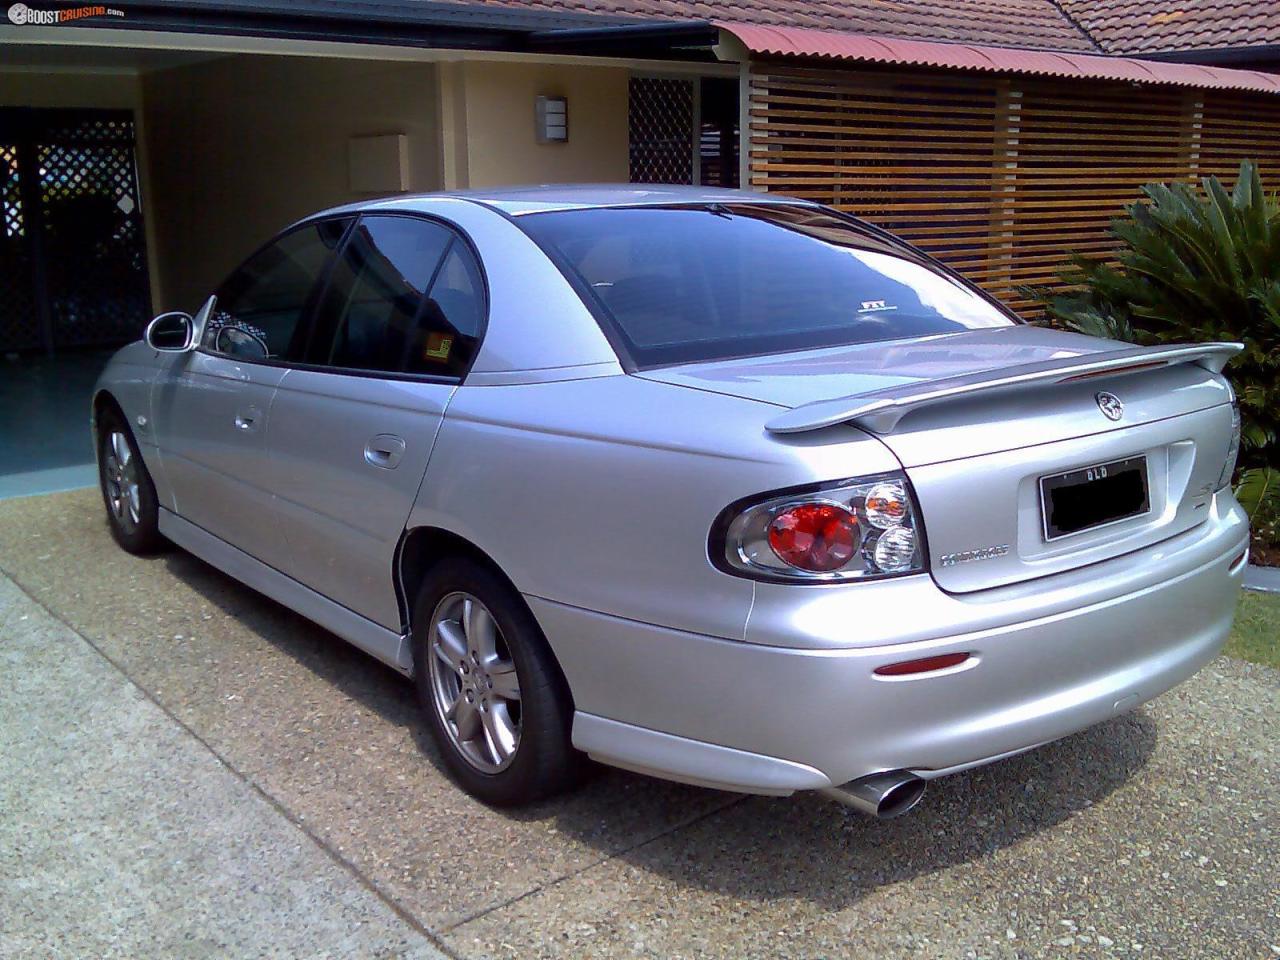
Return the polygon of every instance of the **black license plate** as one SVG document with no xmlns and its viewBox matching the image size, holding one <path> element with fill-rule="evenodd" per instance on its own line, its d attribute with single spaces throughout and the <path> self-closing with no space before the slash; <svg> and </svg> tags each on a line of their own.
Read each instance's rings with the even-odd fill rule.
<svg viewBox="0 0 1280 960">
<path fill-rule="evenodd" d="M 1147 513 L 1150 507 L 1146 456 L 1135 456 L 1039 479 L 1045 540 L 1052 540 Z"/>
</svg>

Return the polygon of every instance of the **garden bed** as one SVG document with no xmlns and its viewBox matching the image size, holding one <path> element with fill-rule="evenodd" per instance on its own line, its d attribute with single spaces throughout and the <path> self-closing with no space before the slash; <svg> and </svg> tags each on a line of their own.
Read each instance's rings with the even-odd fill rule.
<svg viewBox="0 0 1280 960">
<path fill-rule="evenodd" d="M 1280 545 L 1264 541 L 1261 537 L 1255 535 L 1252 539 L 1250 550 L 1250 562 L 1259 566 L 1280 567 Z"/>
</svg>

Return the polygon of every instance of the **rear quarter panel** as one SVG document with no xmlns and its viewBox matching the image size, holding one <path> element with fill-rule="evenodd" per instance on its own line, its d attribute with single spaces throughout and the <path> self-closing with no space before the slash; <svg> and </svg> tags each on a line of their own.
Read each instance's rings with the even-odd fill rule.
<svg viewBox="0 0 1280 960">
<path fill-rule="evenodd" d="M 460 387 L 449 407 L 408 526 L 439 527 L 462 536 L 492 557 L 522 593 L 630 619 L 716 636 L 741 640 L 754 593 L 753 582 L 715 570 L 708 557 L 707 542 L 712 523 L 723 508 L 737 499 L 783 487 L 898 469 L 896 460 L 883 445 L 852 427 L 824 431 L 821 438 L 769 436 L 763 425 L 778 407 L 622 375 L 556 383 Z"/>
</svg>

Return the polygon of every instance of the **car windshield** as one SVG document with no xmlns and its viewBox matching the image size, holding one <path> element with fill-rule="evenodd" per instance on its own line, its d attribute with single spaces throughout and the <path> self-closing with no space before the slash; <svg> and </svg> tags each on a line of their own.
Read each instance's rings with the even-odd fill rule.
<svg viewBox="0 0 1280 960">
<path fill-rule="evenodd" d="M 691 206 L 601 208 L 526 214 L 517 221 L 568 273 L 612 330 L 614 343 L 639 368 L 888 340 L 1015 324 L 1019 321 L 993 301 L 948 274 L 910 248 L 869 227 L 818 208 L 784 204 L 732 203 Z"/>
</svg>

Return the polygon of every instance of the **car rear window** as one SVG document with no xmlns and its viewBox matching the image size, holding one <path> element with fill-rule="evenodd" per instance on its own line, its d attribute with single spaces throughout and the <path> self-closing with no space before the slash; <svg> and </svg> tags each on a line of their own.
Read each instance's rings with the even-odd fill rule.
<svg viewBox="0 0 1280 960">
<path fill-rule="evenodd" d="M 609 328 L 614 344 L 634 366 L 641 368 L 896 339 L 1015 324 L 1017 320 L 996 303 L 944 271 L 911 248 L 861 224 L 814 207 L 743 203 L 669 207 L 618 207 L 536 213 L 518 217 L 519 225 L 556 260 Z"/>
</svg>

